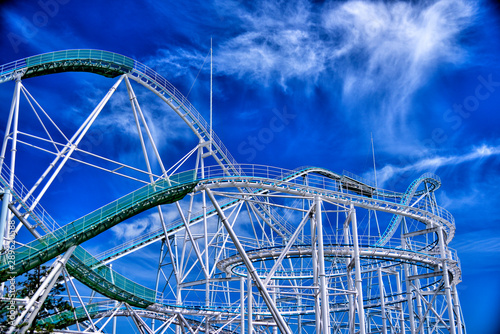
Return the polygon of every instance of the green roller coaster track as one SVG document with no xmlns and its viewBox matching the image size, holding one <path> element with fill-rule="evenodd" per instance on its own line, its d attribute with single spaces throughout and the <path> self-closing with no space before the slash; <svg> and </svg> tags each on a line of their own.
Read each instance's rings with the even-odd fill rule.
<svg viewBox="0 0 500 334">
<path fill-rule="evenodd" d="M 72 246 L 77 246 L 123 221 L 155 206 L 176 202 L 192 191 L 196 184 L 193 171 L 176 174 L 170 177 L 145 186 L 78 219 L 15 250 L 13 259 L 7 254 L 0 256 L 0 281 L 5 281 L 11 277 L 20 275 L 39 265 L 48 261 L 68 250 Z M 156 297 L 156 291 L 144 287 L 116 273 L 107 267 L 103 266 L 95 266 L 97 260 L 82 248 L 78 246 L 68 263 L 69 272 L 84 283 L 111 298 L 128 302 L 133 306 L 145 307 L 153 303 Z M 2 177 L 3 186 L 7 186 Z"/>
</svg>

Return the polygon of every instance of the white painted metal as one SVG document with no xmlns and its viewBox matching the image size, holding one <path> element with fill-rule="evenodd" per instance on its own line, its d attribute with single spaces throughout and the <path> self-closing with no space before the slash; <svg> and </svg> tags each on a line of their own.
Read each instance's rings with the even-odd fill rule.
<svg viewBox="0 0 500 334">
<path fill-rule="evenodd" d="M 158 208 L 159 229 L 124 244 L 115 255 L 104 258 L 101 266 L 145 248 L 157 241 L 162 241 L 153 290 L 164 292 L 168 298 L 159 294 L 154 303 L 143 310 L 113 301 L 96 314 L 87 313 L 89 318 L 100 317 L 105 327 L 122 315 L 131 317 L 140 332 L 215 333 L 310 332 L 325 333 L 464 333 L 463 319 L 456 289 L 461 273 L 457 257 L 448 247 L 455 230 L 454 221 L 447 211 L 437 206 L 433 191 L 424 180 L 417 196 L 407 204 L 398 201 L 403 195 L 378 189 L 351 175 L 341 175 L 319 168 L 291 171 L 265 166 L 237 165 L 213 131 L 211 101 L 209 125 L 190 114 L 183 102 L 158 90 L 155 81 L 135 69 L 121 77 L 65 146 L 54 142 L 50 136 L 47 142 L 54 144 L 56 157 L 28 193 L 20 194 L 24 205 L 12 204 L 2 211 L 0 221 L 9 221 L 4 216 L 14 214 L 37 239 L 41 236 L 31 222 L 31 213 L 22 212 L 24 207 L 35 209 L 57 174 L 74 152 L 121 80 L 125 80 L 129 99 L 145 166 L 145 170 L 95 154 L 107 162 L 141 173 L 145 183 L 155 182 L 161 175 L 154 175 L 151 163 L 156 161 L 165 179 L 176 172 L 191 169 L 194 161 L 195 175 L 200 181 L 183 202 Z M 138 82 L 153 92 L 183 120 L 198 139 L 198 144 L 167 170 L 160 147 L 154 140 L 146 112 L 141 107 L 131 81 Z M 20 89 L 24 87 L 17 81 L 0 160 L 3 166 L 9 142 L 11 148 L 9 182 L 16 196 L 14 179 L 17 144 L 25 144 L 16 139 Z M 404 217 L 399 238 L 395 234 L 381 247 L 373 246 L 393 214 Z M 178 220 L 169 221 L 165 212 L 172 208 Z M 375 217 L 375 223 L 360 219 L 367 212 Z M 115 170 L 88 163 L 88 165 L 118 175 Z M 79 303 L 86 304 L 86 296 L 81 296 L 74 287 Z M 33 197 L 37 187 L 47 178 L 43 190 Z M 153 318 L 150 328 L 142 318 Z M 90 320 L 88 330 L 98 331 Z M 70 284 L 79 284 L 69 279 Z"/>
</svg>

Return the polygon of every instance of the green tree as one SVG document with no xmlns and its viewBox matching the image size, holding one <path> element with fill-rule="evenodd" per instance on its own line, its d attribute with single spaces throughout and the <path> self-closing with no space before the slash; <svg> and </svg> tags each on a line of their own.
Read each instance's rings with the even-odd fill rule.
<svg viewBox="0 0 500 334">
<path fill-rule="evenodd" d="M 52 332 L 55 326 L 52 324 L 38 324 L 39 320 L 46 318 L 51 315 L 62 312 L 66 310 L 72 310 L 70 304 L 61 297 L 57 297 L 66 291 L 63 281 L 61 276 L 54 285 L 52 289 L 34 320 L 28 332 L 29 333 L 48 333 Z M 23 275 L 22 280 L 17 283 L 16 292 L 16 298 L 31 298 L 40 287 L 42 278 L 46 276 L 50 269 L 45 266 L 39 266 Z M 10 326 L 8 317 L 10 310 L 8 307 L 10 301 L 4 300 L 0 302 L 0 332 L 6 332 Z M 18 309 L 19 313 L 23 310 Z"/>
</svg>

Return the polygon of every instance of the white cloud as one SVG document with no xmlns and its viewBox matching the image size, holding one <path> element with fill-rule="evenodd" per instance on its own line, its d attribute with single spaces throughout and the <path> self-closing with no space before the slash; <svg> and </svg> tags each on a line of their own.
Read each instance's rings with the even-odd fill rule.
<svg viewBox="0 0 500 334">
<path fill-rule="evenodd" d="M 362 1 L 330 2 L 323 4 L 315 4 L 302 0 L 283 2 L 264 0 L 249 5 L 234 1 L 216 1 L 217 11 L 224 17 L 230 17 L 232 34 L 227 39 L 216 42 L 214 52 L 216 74 L 232 76 L 244 80 L 249 84 L 270 85 L 280 85 L 286 90 L 291 80 L 301 80 L 307 92 L 313 86 L 319 84 L 332 90 L 332 94 L 340 93 L 344 111 L 356 117 L 356 122 L 372 131 L 376 123 L 376 137 L 387 141 L 404 136 L 412 137 L 413 133 L 407 129 L 406 117 L 416 92 L 426 84 L 428 80 L 439 66 L 463 64 L 467 59 L 467 53 L 460 41 L 461 34 L 473 23 L 476 15 L 476 4 L 462 0 L 441 0 L 429 2 L 372 2 Z M 157 62 L 168 65 L 175 76 L 196 72 L 202 64 L 203 55 L 198 51 L 178 48 L 158 51 Z"/>
<path fill-rule="evenodd" d="M 466 55 L 458 40 L 459 33 L 468 27 L 473 19 L 474 11 L 472 4 L 459 0 L 439 0 L 430 5 L 397 2 L 393 3 L 353 1 L 336 6 L 324 14 L 324 25 L 329 34 L 339 36 L 338 46 L 332 48 L 332 65 L 336 66 L 343 65 L 340 75 L 343 79 L 343 95 L 347 102 L 356 102 L 361 98 L 376 94 L 375 107 L 379 112 L 378 118 L 386 119 L 391 125 L 404 119 L 414 93 L 423 86 L 437 65 L 442 64 L 457 64 L 465 61 Z"/>
<path fill-rule="evenodd" d="M 463 60 L 464 52 L 456 41 L 457 35 L 470 24 L 474 14 L 474 5 L 460 0 L 440 0 L 430 4 L 421 5 L 412 3 L 390 3 L 355 1 L 338 4 L 327 4 L 317 8 L 304 0 L 286 2 L 260 1 L 251 8 L 232 2 L 217 2 L 220 12 L 230 11 L 239 33 L 216 45 L 215 50 L 217 56 L 215 65 L 219 73 L 248 78 L 257 81 L 276 81 L 281 84 L 295 77 L 308 82 L 316 78 L 327 69 L 329 75 L 340 74 L 345 82 L 344 89 L 346 94 L 350 93 L 354 83 L 361 88 L 369 91 L 380 88 L 381 79 L 386 85 L 399 86 L 395 94 L 402 97 L 415 90 L 425 78 L 425 72 L 428 67 L 437 62 L 457 63 Z M 204 58 L 198 50 L 161 49 L 155 57 L 149 60 L 148 64 L 162 64 L 173 69 L 174 75 L 185 75 L 187 67 L 199 68 Z"/>
<path fill-rule="evenodd" d="M 453 248 L 458 250 L 460 254 L 471 253 L 476 255 L 485 253 L 496 254 L 500 254 L 500 237 L 494 236 L 489 236 L 482 232 L 471 232 L 461 236 L 461 241 L 455 240 L 453 242 Z M 471 241 L 472 240 L 478 240 L 476 241 Z"/>
<path fill-rule="evenodd" d="M 439 168 L 447 166 L 453 166 L 493 156 L 500 155 L 500 146 L 494 146 L 482 145 L 482 146 L 474 148 L 468 153 L 461 155 L 441 156 L 437 156 L 425 158 L 404 166 L 387 165 L 377 171 L 378 186 L 382 187 L 389 179 L 410 171 L 417 172 L 419 171 L 434 172 Z M 371 175 L 372 172 L 366 173 Z"/>
<path fill-rule="evenodd" d="M 168 77 L 175 77 L 191 75 L 194 74 L 186 64 L 190 64 L 194 69 L 199 69 L 203 63 L 206 57 L 207 56 L 202 54 L 197 50 L 187 50 L 180 48 L 175 49 L 160 49 L 155 56 L 145 60 L 144 63 L 156 71 L 160 73 L 164 74 Z"/>
<path fill-rule="evenodd" d="M 124 241 L 130 240 L 153 231 L 161 229 L 161 224 L 157 208 L 151 209 L 149 215 L 137 219 L 133 219 L 130 221 L 123 222 L 115 226 L 111 230 L 117 239 L 121 241 L 126 240 Z M 177 220 L 179 216 L 176 208 L 172 206 L 162 206 L 162 211 L 165 223 L 168 227 L 174 220 Z"/>
<path fill-rule="evenodd" d="M 152 214 L 144 218 L 136 219 L 131 222 L 124 222 L 115 226 L 111 230 L 115 236 L 119 240 L 130 240 L 145 234 L 157 228 L 161 227 L 159 219 L 157 214 Z"/>
</svg>

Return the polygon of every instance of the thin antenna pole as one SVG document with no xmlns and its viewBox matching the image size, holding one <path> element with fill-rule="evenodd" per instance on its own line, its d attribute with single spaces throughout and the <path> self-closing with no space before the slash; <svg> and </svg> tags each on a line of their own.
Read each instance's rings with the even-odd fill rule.
<svg viewBox="0 0 500 334">
<path fill-rule="evenodd" d="M 371 132 L 371 140 L 372 152 L 373 160 L 374 172 L 375 184 L 375 188 L 378 189 L 377 180 L 376 166 L 375 161 L 374 147 L 373 136 Z"/>
<path fill-rule="evenodd" d="M 211 57 L 210 72 L 210 139 L 209 137 L 210 143 L 210 152 L 212 149 L 212 98 L 213 88 L 212 84 L 213 68 L 213 61 L 212 53 L 213 55 L 212 42 L 212 38 L 211 38 L 210 57 Z"/>
</svg>

